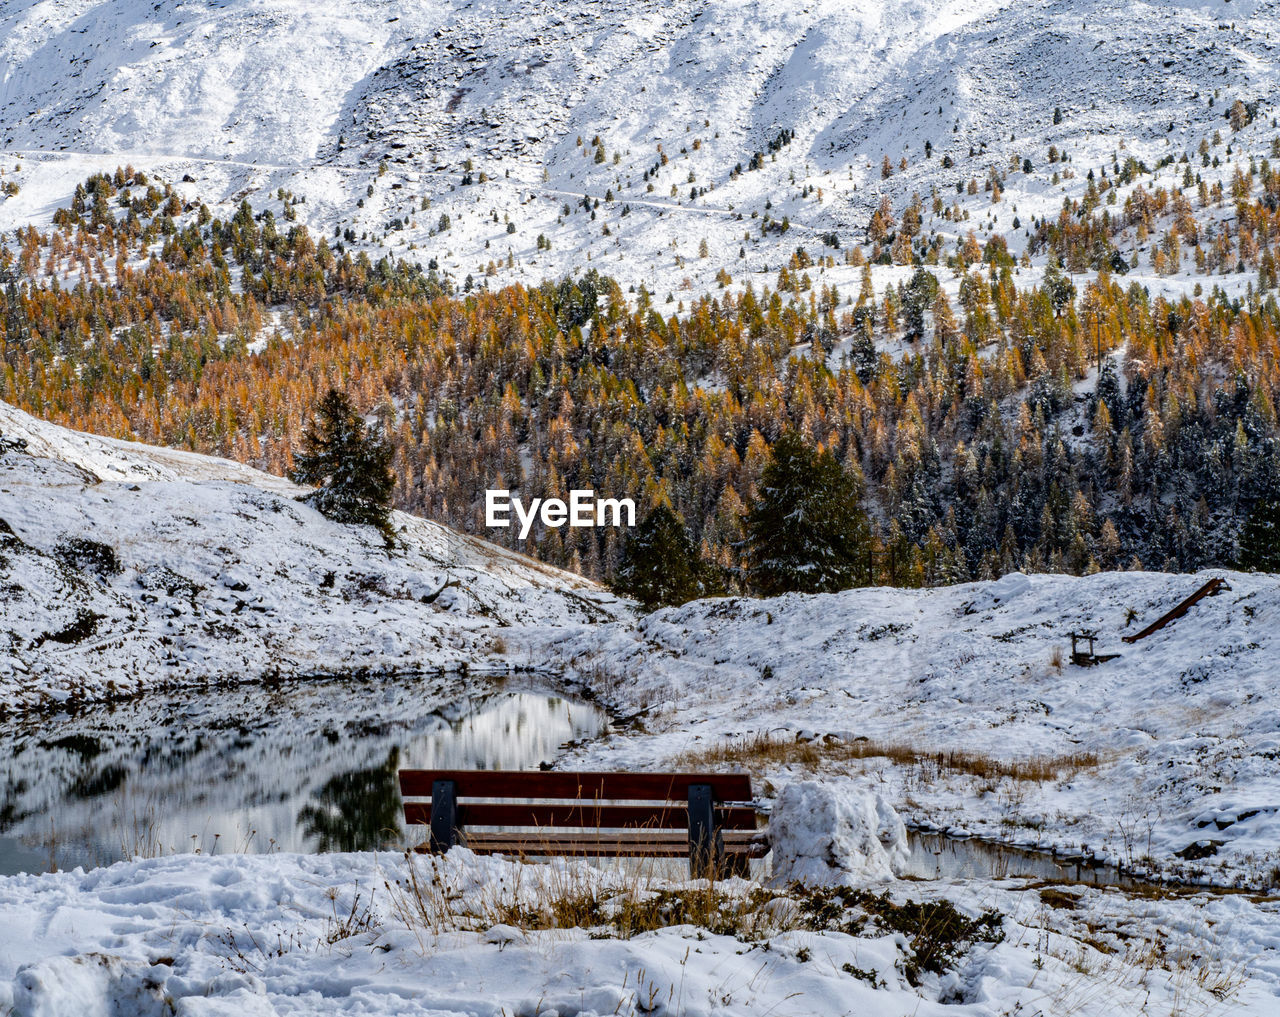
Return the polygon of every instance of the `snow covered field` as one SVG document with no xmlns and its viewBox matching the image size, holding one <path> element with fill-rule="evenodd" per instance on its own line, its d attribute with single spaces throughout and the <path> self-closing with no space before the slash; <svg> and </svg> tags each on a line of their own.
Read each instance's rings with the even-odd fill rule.
<svg viewBox="0 0 1280 1017">
<path fill-rule="evenodd" d="M 625 902 L 663 887 L 637 888 L 634 878 L 610 876 L 582 865 L 527 868 L 454 850 L 436 871 L 438 893 L 406 894 L 407 862 L 396 854 L 245 857 L 173 856 L 95 870 L 6 879 L 0 887 L 0 1012 L 56 1017 L 102 1014 L 265 1017 L 276 1014 L 482 1015 L 489 1017 L 857 1014 L 861 1017 L 967 1015 L 1274 1014 L 1280 989 L 1280 906 L 1242 896 L 1143 899 L 1114 891 L 1023 887 L 1010 883 L 957 885 L 901 884 L 888 890 L 892 900 L 952 901 L 971 918 L 992 907 L 1002 913 L 1000 943 L 974 943 L 942 975 L 924 972 L 913 987 L 903 973 L 912 956 L 907 935 L 872 924 L 854 932 L 816 929 L 784 901 L 760 904 L 757 923 L 725 921 L 732 934 L 680 923 L 620 939 L 614 923 Z M 540 902 L 585 894 L 603 902 L 596 927 L 523 931 L 497 920 L 519 902 L 536 913 Z M 742 881 L 722 887 L 737 898 L 752 891 Z"/>
<path fill-rule="evenodd" d="M 820 769 L 864 773 L 913 822 L 1105 858 L 1129 866 L 1255 886 L 1280 886 L 1280 710 L 1275 697 L 1280 578 L 1217 572 L 1198 575 L 1106 573 L 1084 578 L 1010 575 L 998 581 L 922 591 L 863 589 L 833 595 L 704 601 L 582 631 L 570 646 L 548 646 L 546 661 L 561 661 L 623 714 L 638 717 L 636 730 L 580 751 L 572 762 L 641 765 L 708 754 L 767 735 L 780 741 L 815 740 Z M 1120 642 L 1194 592 L 1211 574 L 1228 576 L 1232 589 L 1195 605 L 1188 615 L 1132 646 Z M 806 770 L 802 752 L 753 752 L 749 746 L 732 758 L 776 782 Z M 1069 631 L 1086 628 L 1100 632 L 1098 651 L 1121 656 L 1091 669 L 1071 665 Z M 991 771 L 983 761 L 1064 763 L 1049 776 L 1027 779 Z M 980 758 L 939 764 L 929 757 L 951 751 Z M 862 738 L 895 750 L 865 753 Z"/>
<path fill-rule="evenodd" d="M 997 880 L 883 882 L 893 906 L 864 902 L 829 921 L 743 881 L 714 906 L 735 918 L 681 920 L 694 888 L 642 885 L 577 863 L 547 869 L 451 855 L 424 910 L 408 906 L 406 862 L 397 854 L 169 855 L 92 870 L 0 878 L 0 1013 L 27 1014 L 638 1014 L 1274 1014 L 1280 992 L 1280 905 L 1261 891 L 1279 884 L 1280 718 L 1273 704 L 1277 577 L 1227 574 L 1233 588 L 1132 647 L 1118 641 L 1187 595 L 1207 577 L 1115 573 L 1083 578 L 1031 576 L 929 591 L 856 590 L 832 596 L 711 600 L 642 617 L 578 580 L 419 520 L 398 517 L 402 547 L 389 555 L 376 538 L 328 523 L 293 501 L 284 482 L 216 460 L 77 435 L 5 409 L 0 518 L 6 520 L 6 706 L 20 710 L 58 699 L 179 683 L 360 667 L 389 670 L 474 664 L 472 683 L 515 665 L 562 673 L 608 703 L 620 718 L 613 734 L 568 752 L 560 766 L 745 765 L 755 772 L 765 808 L 793 781 L 814 777 L 876 792 L 911 822 L 1109 859 L 1133 868 L 1250 887 L 1250 893 L 1132 891 Z M 913 974 L 922 946 L 893 924 L 911 900 L 956 907 L 971 919 L 996 908 L 1001 941 L 965 941 L 942 971 Z M 589 884 L 602 905 L 567 928 L 531 918 L 540 906 Z M 1092 626 L 1119 659 L 1085 670 L 1064 661 L 1067 630 Z M 616 923 L 636 895 L 668 907 L 657 927 L 630 935 Z M 100 616 L 86 638 L 51 639 L 52 618 L 72 628 L 81 610 Z M 64 545 L 76 536 L 111 548 L 120 570 L 94 545 Z M 448 576 L 466 580 L 422 605 Z M 375 561 L 380 581 L 355 594 Z M 256 603 L 263 619 L 239 620 Z"/>
<path fill-rule="evenodd" d="M 1246 887 L 1253 892 L 1164 894 L 993 880 L 888 882 L 892 900 L 950 901 L 973 919 L 990 907 L 1002 912 L 1003 941 L 966 944 L 945 972 L 907 979 L 918 948 L 877 918 L 824 925 L 758 898 L 729 906 L 737 924 L 675 922 L 626 938 L 605 911 L 571 929 L 494 930 L 503 892 L 545 894 L 554 873 L 573 884 L 600 878 L 579 864 L 548 870 L 450 856 L 446 913 L 426 920 L 390 888 L 408 876 L 399 855 L 172 855 L 93 870 L 0 879 L 0 1014 L 422 1013 L 426 1014 L 793 1013 L 1273 1013 L 1280 990 L 1280 906 L 1258 892 L 1280 885 L 1280 715 L 1274 705 L 1277 577 L 1227 574 L 1232 588 L 1132 647 L 1118 640 L 1176 604 L 1208 577 L 1138 573 L 1022 577 L 928 591 L 868 589 L 827 596 L 707 600 L 641 617 L 582 581 L 423 521 L 397 516 L 401 545 L 390 554 L 373 534 L 331 524 L 292 500 L 288 483 L 218 460 L 79 435 L 1 407 L 0 518 L 7 522 L 3 701 L 10 711 L 176 685 L 362 669 L 392 671 L 470 666 L 475 686 L 515 666 L 562 674 L 608 704 L 620 719 L 613 734 L 570 751 L 559 765 L 617 768 L 744 765 L 755 772 L 765 808 L 793 781 L 814 777 L 876 792 L 910 822 L 1102 858 L 1136 869 Z M 1095 627 L 1117 659 L 1087 670 L 1065 662 L 1068 630 Z"/>
</svg>

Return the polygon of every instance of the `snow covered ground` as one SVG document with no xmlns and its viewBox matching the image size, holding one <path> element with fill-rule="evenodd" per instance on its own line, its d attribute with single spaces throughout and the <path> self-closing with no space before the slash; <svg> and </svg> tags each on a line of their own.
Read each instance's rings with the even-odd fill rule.
<svg viewBox="0 0 1280 1017">
<path fill-rule="evenodd" d="M 1204 578 L 1121 573 L 1082 579 L 1023 577 L 929 592 L 869 590 L 824 597 L 708 601 L 639 618 L 584 583 L 420 520 L 397 517 L 402 547 L 389 555 L 374 535 L 330 524 L 294 501 L 288 483 L 218 460 L 74 434 L 3 407 L 0 515 L 6 522 L 6 701 L 12 708 L 162 685 L 313 671 L 524 664 L 567 671 L 634 721 L 563 761 L 616 768 L 660 764 L 757 731 L 832 743 L 817 775 L 847 774 L 916 821 L 1105 855 L 1121 862 L 1264 886 L 1276 883 L 1278 715 L 1268 704 L 1277 579 L 1231 575 L 1232 589 L 1110 663 L 1085 671 L 1052 662 L 1068 627 L 1097 626 L 1110 650 L 1120 632 L 1164 610 Z M 968 944 L 944 971 L 907 979 L 918 949 L 903 933 L 873 922 L 828 929 L 796 920 L 792 905 L 753 903 L 753 920 L 711 929 L 685 922 L 623 938 L 605 916 L 568 928 L 518 930 L 498 920 L 505 890 L 528 897 L 606 879 L 580 863 L 545 870 L 454 856 L 429 885 L 448 889 L 449 914 L 407 906 L 405 860 L 394 854 L 166 856 L 98 869 L 0 879 L 0 1013 L 27 1014 L 610 1014 L 1273 1013 L 1280 987 L 1280 909 L 1273 900 L 1247 894 L 1154 898 L 1135 892 L 982 881 L 890 883 L 893 900 L 949 901 L 971 917 L 991 907 L 1004 913 L 1002 942 Z M 1055 779 L 986 778 L 920 763 L 840 756 L 860 735 L 929 752 L 959 747 L 1008 761 L 1091 752 L 1098 761 Z M 766 799 L 811 770 L 808 762 L 764 759 L 757 765 Z M 1175 859 L 1177 850 L 1210 843 L 1217 853 L 1196 861 Z M 636 892 L 633 877 L 617 877 L 606 901 Z M 448 576 L 463 582 L 425 605 Z"/>
<path fill-rule="evenodd" d="M 0 531 L 3 586 L 0 590 L 0 708 L 13 712 L 71 699 L 87 701 L 151 689 L 342 672 L 430 671 L 466 667 L 507 670 L 501 633 L 512 625 L 552 625 L 614 616 L 619 603 L 588 581 L 417 517 L 396 513 L 397 544 L 389 551 L 373 529 L 336 525 L 293 499 L 302 490 L 284 480 L 228 461 L 81 434 L 39 421 L 0 402 Z"/>
<path fill-rule="evenodd" d="M 397 515 L 401 546 L 389 553 L 374 534 L 332 525 L 293 500 L 292 485 L 220 460 L 75 434 L 0 406 L 0 517 L 5 523 L 3 702 L 12 710 L 148 688 L 364 668 L 392 672 L 471 665 L 472 683 L 517 665 L 560 673 L 612 706 L 619 719 L 611 735 L 567 751 L 561 767 L 748 766 L 766 808 L 794 781 L 850 779 L 882 822 L 894 807 L 910 822 L 1108 859 L 1131 868 L 1248 887 L 1249 893 L 1102 889 L 997 879 L 875 882 L 896 903 L 952 904 L 971 919 L 999 910 L 1001 942 L 967 941 L 942 971 L 909 976 L 922 953 L 913 935 L 854 909 L 828 921 L 742 881 L 714 915 L 685 921 L 689 886 L 639 886 L 634 875 L 604 876 L 582 863 L 530 868 L 456 854 L 426 880 L 422 908 L 405 895 L 411 873 L 399 854 L 168 855 L 98 869 L 0 878 L 0 1015 L 70 1014 L 641 1014 L 1274 1014 L 1280 993 L 1280 903 L 1264 893 L 1280 884 L 1280 713 L 1274 705 L 1278 577 L 1226 573 L 1232 588 L 1133 646 L 1119 640 L 1170 608 L 1209 577 L 1133 573 L 1020 577 L 927 591 L 868 589 L 827 596 L 708 600 L 643 616 L 581 581 L 424 521 Z M 1088 670 L 1069 663 L 1067 631 L 1098 629 L 1100 650 L 1122 656 Z M 668 907 L 660 927 L 626 936 L 616 923 L 635 895 Z M 587 888 L 599 906 L 548 929 L 537 908 Z"/>
<path fill-rule="evenodd" d="M 411 874 L 400 855 L 171 856 L 95 870 L 10 878 L 0 882 L 0 1011 L 28 1017 L 81 1017 L 92 1014 L 266 1017 L 275 1014 L 483 1015 L 487 1017 L 604 1017 L 608 1015 L 857 1015 L 861 1017 L 1018 1015 L 1274 1015 L 1280 990 L 1280 906 L 1240 895 L 1150 899 L 1111 891 L 995 884 L 899 884 L 888 890 L 892 900 L 952 901 L 970 919 L 990 908 L 1001 912 L 1001 942 L 968 945 L 942 974 L 923 972 L 914 987 L 905 976 L 916 938 L 875 924 L 816 929 L 782 901 L 743 907 L 757 921 L 726 921 L 723 933 L 683 923 L 621 939 L 615 923 L 624 903 L 657 890 L 696 893 L 581 866 L 525 867 L 456 850 L 433 870 L 417 861 L 418 878 L 435 876 L 418 899 L 407 890 Z M 598 899 L 598 923 L 571 929 L 522 930 L 500 920 L 521 903 L 534 914 L 547 900 Z M 751 893 L 748 883 L 724 884 L 730 896 Z"/>
<path fill-rule="evenodd" d="M 645 766 L 681 758 L 724 762 L 719 749 L 765 735 L 787 744 L 799 737 L 821 745 L 820 772 L 860 772 L 912 822 L 1109 859 L 1128 866 L 1257 887 L 1280 886 L 1280 710 L 1276 698 L 1280 577 L 1216 572 L 1197 575 L 1106 573 L 1084 578 L 1010 575 L 998 581 L 922 591 L 865 588 L 832 595 L 702 601 L 584 630 L 530 656 L 565 666 L 622 714 L 636 719 L 632 729 L 578 751 L 571 764 Z M 1120 642 L 1191 594 L 1212 575 L 1226 575 L 1232 590 L 1202 601 L 1181 619 L 1132 646 Z M 1032 779 L 930 760 L 930 755 L 957 751 L 1001 762 L 1078 759 Z M 732 757 L 776 784 L 807 771 L 803 758 L 748 750 Z M 1089 669 L 1071 665 L 1069 631 L 1097 629 L 1099 653 L 1120 653 L 1118 658 Z M 896 752 L 865 755 L 859 738 L 886 744 Z"/>
</svg>

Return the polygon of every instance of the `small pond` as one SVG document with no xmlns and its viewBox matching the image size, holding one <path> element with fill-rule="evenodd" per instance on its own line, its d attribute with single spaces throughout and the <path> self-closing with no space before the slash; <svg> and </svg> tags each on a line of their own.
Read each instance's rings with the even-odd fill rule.
<svg viewBox="0 0 1280 1017">
<path fill-rule="evenodd" d="M 533 769 L 559 755 L 566 743 L 600 735 L 609 721 L 600 708 L 543 693 L 502 688 L 481 696 L 455 679 L 402 678 L 367 680 L 341 679 L 289 684 L 278 690 L 249 685 L 230 691 L 151 696 L 114 706 L 0 726 L 0 874 L 106 864 L 129 857 L 181 851 L 318 852 L 400 847 L 405 841 L 397 779 L 398 768 Z"/>
</svg>

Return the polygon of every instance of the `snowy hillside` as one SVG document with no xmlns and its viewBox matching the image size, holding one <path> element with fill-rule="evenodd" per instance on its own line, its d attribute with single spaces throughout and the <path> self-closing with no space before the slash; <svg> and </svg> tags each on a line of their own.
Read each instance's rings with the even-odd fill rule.
<svg viewBox="0 0 1280 1017">
<path fill-rule="evenodd" d="M 5 573 L 0 612 L 0 705 L 10 712 L 68 698 L 91 699 L 148 688 L 351 671 L 410 671 L 473 666 L 506 669 L 500 633 L 505 626 L 592 621 L 616 613 L 615 602 L 589 582 L 419 518 L 396 513 L 397 547 L 389 551 L 373 529 L 336 525 L 293 499 L 301 488 L 231 462 L 70 432 L 0 404 L 0 551 Z"/>
<path fill-rule="evenodd" d="M 1204 179 L 1229 181 L 1235 155 L 1265 155 L 1270 137 L 1280 15 L 1272 2 L 957 2 L 950 0 L 695 3 L 619 2 L 316 2 L 45 0 L 0 10 L 0 125 L 8 177 L 21 191 L 0 205 L 0 229 L 44 221 L 89 173 L 131 162 L 213 204 L 285 202 L 310 228 L 364 247 L 387 248 L 479 281 L 493 262 L 498 281 L 537 281 L 590 267 L 659 291 L 709 288 L 722 266 L 739 282 L 769 277 L 798 245 L 840 256 L 826 240 L 859 243 L 882 193 L 900 210 L 915 193 L 961 204 L 963 227 L 931 218 L 925 225 L 953 238 L 970 230 L 1004 236 L 1017 254 L 1031 218 L 1056 215 L 1065 197 L 1080 199 L 1090 170 L 1133 156 L 1151 167 L 1188 153 L 1220 129 L 1234 100 L 1251 105 L 1255 123 Z M 983 193 L 957 195 L 956 185 L 994 171 L 1007 172 L 1002 206 Z M 856 285 L 856 273 L 837 271 L 832 281 Z"/>
<path fill-rule="evenodd" d="M 549 661 L 569 658 L 580 677 L 637 723 L 636 731 L 587 748 L 584 761 L 639 765 L 675 759 L 743 764 L 779 784 L 815 762 L 826 772 L 866 773 L 910 820 L 1167 872 L 1255 885 L 1280 883 L 1280 767 L 1280 713 L 1276 700 L 1280 577 L 1214 572 L 1229 577 L 1231 590 L 1203 600 L 1173 624 L 1131 645 L 1121 642 L 1195 591 L 1211 574 L 1106 573 L 1084 578 L 1011 574 L 998 581 L 925 591 L 871 589 L 821 596 L 703 601 L 588 631 L 547 651 Z M 1096 629 L 1099 651 L 1120 657 L 1087 669 L 1071 664 L 1069 631 Z M 752 746 L 762 736 L 784 743 L 778 752 Z M 797 737 L 817 744 L 812 753 L 794 745 Z"/>
</svg>

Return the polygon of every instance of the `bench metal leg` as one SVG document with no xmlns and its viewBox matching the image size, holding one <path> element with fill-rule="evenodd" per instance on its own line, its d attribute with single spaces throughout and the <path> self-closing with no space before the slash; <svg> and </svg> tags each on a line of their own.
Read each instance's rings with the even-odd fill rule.
<svg viewBox="0 0 1280 1017">
<path fill-rule="evenodd" d="M 432 783 L 431 813 L 430 824 L 430 851 L 435 852 L 445 852 L 458 843 L 456 783 L 450 780 L 437 780 Z"/>
<path fill-rule="evenodd" d="M 688 826 L 690 878 L 713 877 L 722 870 L 724 859 L 723 835 L 716 821 L 712 788 L 710 784 L 690 784 L 688 790 Z"/>
</svg>

